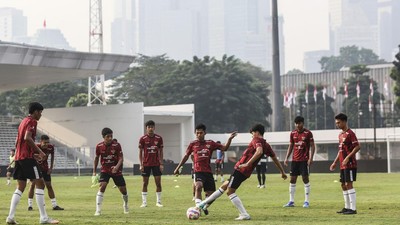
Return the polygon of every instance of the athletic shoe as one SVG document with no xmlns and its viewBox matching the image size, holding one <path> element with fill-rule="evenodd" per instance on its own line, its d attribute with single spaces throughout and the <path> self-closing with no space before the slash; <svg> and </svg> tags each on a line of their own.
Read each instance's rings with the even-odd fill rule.
<svg viewBox="0 0 400 225">
<path fill-rule="evenodd" d="M 262 185 L 257 185 L 257 188 L 260 188 L 261 186 Z"/>
<path fill-rule="evenodd" d="M 356 210 L 348 209 L 346 210 L 348 211 L 343 212 L 343 215 L 357 214 L 357 211 Z"/>
<path fill-rule="evenodd" d="M 290 201 L 288 203 L 283 206 L 284 207 L 294 207 L 294 205 L 295 207 L 294 202 Z"/>
<path fill-rule="evenodd" d="M 30 205 L 28 208 L 28 211 L 32 211 L 33 209 Z"/>
<path fill-rule="evenodd" d="M 262 185 L 258 188 L 265 188 L 265 185 Z"/>
<path fill-rule="evenodd" d="M 207 208 L 207 204 L 203 203 L 198 204 L 197 206 L 200 210 L 204 212 L 205 215 L 208 215 L 209 213 L 209 212 Z"/>
<path fill-rule="evenodd" d="M 158 207 L 163 207 L 163 205 L 159 202 L 157 202 L 156 205 Z"/>
<path fill-rule="evenodd" d="M 20 224 L 13 218 L 11 218 L 7 217 L 6 219 L 6 223 L 9 224 Z"/>
<path fill-rule="evenodd" d="M 123 205 L 124 213 L 125 214 L 129 214 L 129 210 L 128 205 L 124 203 Z"/>
<path fill-rule="evenodd" d="M 140 207 L 140 208 L 144 208 L 147 207 L 147 203 L 142 203 Z"/>
<path fill-rule="evenodd" d="M 309 202 L 305 201 L 303 205 L 303 208 L 309 208 Z"/>
<path fill-rule="evenodd" d="M 57 220 L 55 220 L 51 218 L 48 218 L 44 220 L 40 220 L 40 224 L 57 224 L 60 222 Z"/>
<path fill-rule="evenodd" d="M 342 210 L 336 212 L 339 214 L 346 212 L 346 211 L 350 209 L 343 208 Z"/>
<path fill-rule="evenodd" d="M 62 208 L 57 205 L 58 206 L 53 207 L 53 210 L 64 210 L 64 208 Z"/>
<path fill-rule="evenodd" d="M 101 215 L 101 211 L 96 211 L 94 215 L 95 216 L 100 216 Z"/>
<path fill-rule="evenodd" d="M 117 188 L 116 184 L 115 186 L 114 184 L 113 188 Z"/>
<path fill-rule="evenodd" d="M 251 219 L 250 215 L 241 215 L 238 217 L 234 219 L 237 221 L 246 220 L 250 220 Z"/>
</svg>

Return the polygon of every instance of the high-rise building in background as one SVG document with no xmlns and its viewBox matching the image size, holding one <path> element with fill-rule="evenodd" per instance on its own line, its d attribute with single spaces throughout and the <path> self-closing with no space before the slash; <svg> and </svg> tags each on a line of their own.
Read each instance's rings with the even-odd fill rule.
<svg viewBox="0 0 400 225">
<path fill-rule="evenodd" d="M 201 57 L 208 55 L 220 59 L 224 54 L 233 55 L 245 62 L 249 62 L 266 70 L 272 70 L 272 28 L 270 0 L 144 0 L 117 0 L 116 5 L 116 18 L 113 23 L 112 42 L 112 53 L 155 55 L 167 54 L 170 58 L 181 60 L 190 60 L 195 56 Z M 281 71 L 284 71 L 284 59 L 283 19 L 280 18 Z"/>
<path fill-rule="evenodd" d="M 11 8 L 0 8 L 0 40 L 5 41 L 13 42 L 27 37 L 27 18 L 24 16 L 22 11 L 17 9 Z"/>
<path fill-rule="evenodd" d="M 335 55 L 339 54 L 340 48 L 342 47 L 356 45 L 356 46 L 373 50 L 377 55 L 379 52 L 378 37 L 377 6 L 377 0 L 330 0 L 329 3 L 330 43 L 330 49 Z"/>
<path fill-rule="evenodd" d="M 378 53 L 381 58 L 389 62 L 393 61 L 393 53 L 398 53 L 398 45 L 400 45 L 400 28 L 399 24 L 400 20 L 400 0 L 378 0 L 378 19 L 379 27 L 379 51 Z"/>
<path fill-rule="evenodd" d="M 30 44 L 35 45 L 54 48 L 69 50 L 76 50 L 70 46 L 68 42 L 65 38 L 61 31 L 62 30 L 57 29 L 41 28 L 40 30 L 39 28 L 31 39 Z"/>
<path fill-rule="evenodd" d="M 332 55 L 331 51 L 329 50 L 318 50 L 316 51 L 309 51 L 304 53 L 303 64 L 303 72 L 306 73 L 317 73 L 322 72 L 321 68 L 321 64 L 318 62 L 320 61 L 322 57 L 328 57 Z"/>
</svg>

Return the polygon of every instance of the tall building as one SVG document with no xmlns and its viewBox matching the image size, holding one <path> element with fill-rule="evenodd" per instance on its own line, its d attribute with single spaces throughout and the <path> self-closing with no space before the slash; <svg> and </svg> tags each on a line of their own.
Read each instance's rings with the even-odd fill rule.
<svg viewBox="0 0 400 225">
<path fill-rule="evenodd" d="M 12 8 L 0 8 L 0 40 L 5 41 L 13 42 L 19 39 L 24 38 L 27 36 L 27 18 L 24 16 L 22 11 Z"/>
<path fill-rule="evenodd" d="M 54 48 L 69 50 L 75 50 L 75 49 L 71 47 L 66 39 L 59 29 L 55 29 L 41 28 L 42 29 L 38 29 L 32 38 L 30 44 L 35 45 Z"/>
<path fill-rule="evenodd" d="M 135 47 L 135 39 L 134 37 L 136 28 L 134 19 L 136 11 L 135 4 L 135 0 L 116 0 L 115 3 L 115 18 L 111 25 L 111 52 L 118 54 L 122 54 L 133 55 L 138 51 Z"/>
<path fill-rule="evenodd" d="M 336 55 L 338 54 L 341 47 L 354 45 L 372 50 L 378 55 L 379 50 L 378 41 L 377 5 L 377 0 L 329 0 L 330 38 L 330 50 Z"/>
<path fill-rule="evenodd" d="M 393 52 L 398 52 L 398 45 L 400 45 L 400 29 L 399 25 L 400 17 L 400 1 L 396 0 L 378 0 L 378 12 L 379 34 L 379 53 L 378 51 L 379 56 L 389 62 L 393 61 Z"/>
<path fill-rule="evenodd" d="M 332 55 L 332 54 L 330 50 L 318 50 L 316 51 L 309 51 L 304 53 L 303 68 L 303 72 L 306 73 L 317 73 L 322 72 L 321 68 L 321 64 L 318 62 L 320 61 L 322 57 L 328 57 Z"/>
</svg>

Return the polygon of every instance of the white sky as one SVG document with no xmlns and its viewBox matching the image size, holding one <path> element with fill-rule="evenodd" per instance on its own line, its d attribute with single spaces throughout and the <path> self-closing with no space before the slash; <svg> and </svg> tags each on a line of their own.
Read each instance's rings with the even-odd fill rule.
<svg viewBox="0 0 400 225">
<path fill-rule="evenodd" d="M 304 51 L 321 50 L 329 49 L 328 0 L 278 0 L 278 6 L 279 14 L 284 16 L 284 25 L 286 64 L 286 71 L 294 68 L 303 69 L 303 55 Z M 79 51 L 88 51 L 89 10 L 89 0 L 0 0 L 0 7 L 13 7 L 22 10 L 24 14 L 28 19 L 28 35 L 32 36 L 38 28 L 43 28 L 43 21 L 46 20 L 47 28 L 55 28 L 60 29 L 71 46 L 75 48 Z M 110 42 L 110 25 L 114 17 L 113 0 L 102 0 L 103 12 L 103 30 L 104 52 L 110 52 L 111 45 Z"/>
</svg>

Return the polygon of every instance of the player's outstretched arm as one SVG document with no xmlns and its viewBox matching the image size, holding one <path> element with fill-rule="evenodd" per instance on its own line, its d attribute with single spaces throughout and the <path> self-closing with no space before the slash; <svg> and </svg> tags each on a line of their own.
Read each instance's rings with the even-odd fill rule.
<svg viewBox="0 0 400 225">
<path fill-rule="evenodd" d="M 276 166 L 280 171 L 281 172 L 281 176 L 285 181 L 287 178 L 287 176 L 281 164 L 277 158 L 276 156 L 272 157 L 271 157 L 274 162 Z"/>
<path fill-rule="evenodd" d="M 223 146 L 221 149 L 223 151 L 227 151 L 229 149 L 231 142 L 234 137 L 236 137 L 237 133 L 237 131 L 235 131 L 231 133 L 230 137 L 229 137 L 227 142 Z"/>
<path fill-rule="evenodd" d="M 182 159 L 180 163 L 178 165 L 174 171 L 174 175 L 179 175 L 180 172 L 179 171 L 180 169 L 187 160 L 188 160 L 189 156 L 190 155 L 185 155 Z"/>
</svg>

